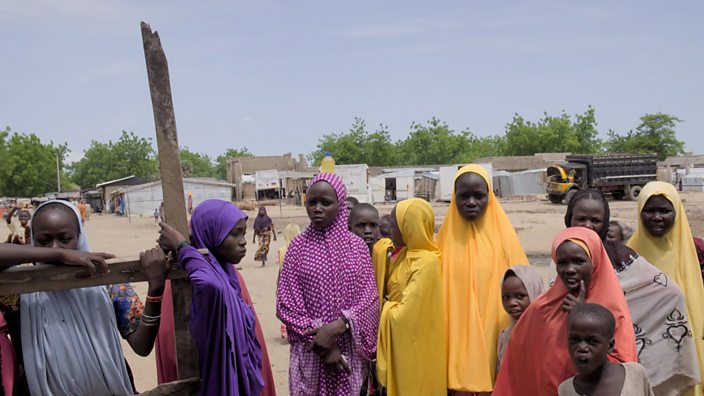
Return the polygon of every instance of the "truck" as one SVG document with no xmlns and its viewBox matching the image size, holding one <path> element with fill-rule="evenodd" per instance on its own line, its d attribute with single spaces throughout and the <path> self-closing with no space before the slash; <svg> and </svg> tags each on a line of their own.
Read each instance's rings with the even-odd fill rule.
<svg viewBox="0 0 704 396">
<path fill-rule="evenodd" d="M 647 183 L 657 179 L 657 154 L 617 154 L 595 155 L 572 154 L 565 157 L 566 163 L 553 164 L 547 168 L 547 184 L 546 188 L 549 200 L 553 203 L 569 202 L 577 191 L 590 188 L 597 189 L 617 200 L 625 199 L 636 200 L 643 186 Z"/>
</svg>

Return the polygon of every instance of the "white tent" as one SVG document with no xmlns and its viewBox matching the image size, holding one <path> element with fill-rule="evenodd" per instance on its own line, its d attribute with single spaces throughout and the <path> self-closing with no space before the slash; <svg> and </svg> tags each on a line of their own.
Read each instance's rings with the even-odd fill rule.
<svg viewBox="0 0 704 396">
<path fill-rule="evenodd" d="M 161 181 L 157 181 L 118 190 L 115 194 L 121 194 L 125 202 L 125 211 L 131 216 L 151 216 L 156 208 L 159 208 L 163 200 L 163 191 Z M 209 199 L 217 199 L 231 202 L 233 191 L 236 185 L 212 179 L 184 178 L 184 197 L 187 203 L 189 191 L 192 195 L 194 209 L 200 202 Z"/>
</svg>

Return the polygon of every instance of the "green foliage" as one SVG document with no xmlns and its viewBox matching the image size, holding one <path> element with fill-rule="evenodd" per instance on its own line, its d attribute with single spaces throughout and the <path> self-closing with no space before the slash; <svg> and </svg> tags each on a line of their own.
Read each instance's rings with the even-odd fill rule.
<svg viewBox="0 0 704 396">
<path fill-rule="evenodd" d="M 352 126 L 347 133 L 325 135 L 320 139 L 315 152 L 311 154 L 313 164 L 319 165 L 326 151 L 331 152 L 337 164 L 356 164 L 363 163 L 381 166 L 396 164 L 396 147 L 392 141 L 387 127 L 380 125 L 378 130 L 373 133 L 367 131 L 365 121 L 360 118 L 355 118 Z"/>
<path fill-rule="evenodd" d="M 133 175 L 140 177 L 155 177 L 158 173 L 158 166 L 155 156 L 155 152 L 150 139 L 137 136 L 132 132 L 128 133 L 123 130 L 120 139 L 114 143 L 110 141 L 104 143 L 92 141 L 90 147 L 85 151 L 82 159 L 71 166 L 73 180 L 82 188 L 94 188 L 96 184 Z"/>
<path fill-rule="evenodd" d="M 676 124 L 683 121 L 676 117 L 661 113 L 647 114 L 639 118 L 642 121 L 635 131 L 630 131 L 624 135 L 620 135 L 611 129 L 608 134 L 609 138 L 606 144 L 608 151 L 619 153 L 657 153 L 659 161 L 667 158 L 665 157 L 684 154 L 684 143 L 676 138 L 675 129 Z"/>
<path fill-rule="evenodd" d="M 227 167 L 229 158 L 242 157 L 248 157 L 253 155 L 245 146 L 241 149 L 237 149 L 229 148 L 221 155 L 216 158 L 215 165 L 215 177 L 220 180 L 227 180 Z"/>
<path fill-rule="evenodd" d="M 63 170 L 63 162 L 69 151 L 66 144 L 56 145 L 52 142 L 45 144 L 34 134 L 14 133 L 8 127 L 0 133 L 0 196 L 9 196 L 30 197 L 40 195 L 44 193 L 58 191 L 56 172 L 57 172 L 57 156 L 59 160 L 60 175 L 62 187 L 69 185 L 69 179 Z"/>
<path fill-rule="evenodd" d="M 193 152 L 188 149 L 188 147 L 185 147 L 180 150 L 180 158 L 183 177 L 216 177 L 216 167 L 211 159 L 208 155 Z"/>
<path fill-rule="evenodd" d="M 425 124 L 411 123 L 411 131 L 406 139 L 398 141 L 392 141 L 388 127 L 380 125 L 374 133 L 367 132 L 365 121 L 360 118 L 355 118 L 352 126 L 348 132 L 344 133 L 324 135 L 319 141 L 317 149 L 308 157 L 314 165 L 319 165 L 326 151 L 331 152 L 337 164 L 356 164 L 363 163 L 374 166 L 422 165 L 470 162 L 480 157 L 501 155 L 505 143 L 503 138 L 498 136 L 478 137 L 468 131 L 454 132 L 448 125 L 437 118 L 433 118 Z"/>
<path fill-rule="evenodd" d="M 511 122 L 506 126 L 505 143 L 505 155 L 533 155 L 537 153 L 556 152 L 567 152 L 588 154 L 601 152 L 603 144 L 598 135 L 594 110 L 591 106 L 584 113 L 575 115 L 574 123 L 570 116 L 563 112 L 559 117 L 551 116 L 545 113 L 543 118 L 536 123 L 524 120 L 520 115 L 516 114 Z"/>
<path fill-rule="evenodd" d="M 453 130 L 445 123 L 433 117 L 425 126 L 417 123 L 412 123 L 411 128 L 411 132 L 406 140 L 400 143 L 401 152 L 406 164 L 412 165 L 449 164 L 459 162 L 471 152 L 471 136 L 469 131 L 464 131 L 457 133 Z"/>
</svg>

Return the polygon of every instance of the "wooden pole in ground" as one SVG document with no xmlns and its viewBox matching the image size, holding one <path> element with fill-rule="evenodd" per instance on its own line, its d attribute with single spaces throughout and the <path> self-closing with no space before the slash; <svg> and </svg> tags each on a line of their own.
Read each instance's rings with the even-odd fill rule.
<svg viewBox="0 0 704 396">
<path fill-rule="evenodd" d="M 148 24 L 141 22 L 141 29 L 156 130 L 157 144 L 166 218 L 169 224 L 185 236 L 189 235 L 179 151 L 178 139 L 169 78 L 168 63 L 157 32 L 153 32 Z M 187 280 L 172 280 L 171 287 L 176 343 L 178 378 L 185 379 L 199 375 L 197 352 L 188 328 L 192 288 Z"/>
</svg>

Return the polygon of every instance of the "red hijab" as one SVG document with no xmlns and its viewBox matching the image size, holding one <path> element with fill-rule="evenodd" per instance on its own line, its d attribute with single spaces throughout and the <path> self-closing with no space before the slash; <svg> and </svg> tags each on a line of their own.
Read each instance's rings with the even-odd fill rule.
<svg viewBox="0 0 704 396">
<path fill-rule="evenodd" d="M 563 300 L 569 291 L 559 278 L 549 290 L 534 301 L 518 321 L 512 333 L 493 393 L 494 396 L 506 396 L 522 394 L 529 388 L 534 396 L 555 396 L 560 383 L 576 374 L 576 370 L 569 355 L 567 343 L 567 313 L 562 310 Z M 585 243 L 592 258 L 593 272 L 591 281 L 587 288 L 586 302 L 603 305 L 611 311 L 616 320 L 614 349 L 609 355 L 609 361 L 618 362 L 637 362 L 637 356 L 632 321 L 623 291 L 600 238 L 593 230 L 580 227 L 572 227 L 561 232 L 555 239 L 552 246 L 552 257 L 555 262 L 557 248 L 568 239 L 575 239 Z"/>
</svg>

